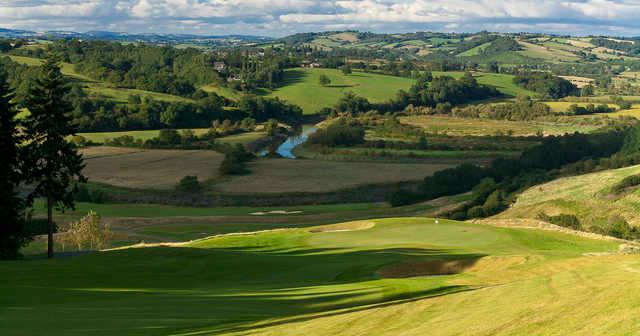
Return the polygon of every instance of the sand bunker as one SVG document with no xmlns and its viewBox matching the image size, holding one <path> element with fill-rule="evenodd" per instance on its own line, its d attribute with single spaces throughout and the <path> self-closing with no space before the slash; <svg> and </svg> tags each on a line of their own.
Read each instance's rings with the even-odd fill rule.
<svg viewBox="0 0 640 336">
<path fill-rule="evenodd" d="M 310 229 L 309 232 L 315 233 L 338 232 L 354 231 L 363 230 L 369 229 L 374 227 L 376 223 L 369 221 L 357 221 L 353 222 L 350 222 L 337 224 L 327 225 Z"/>
<path fill-rule="evenodd" d="M 299 214 L 304 212 L 302 211 L 295 211 L 277 210 L 272 210 L 274 211 L 262 212 L 254 212 L 250 214 L 258 216 L 275 214 L 280 215 L 284 215 Z"/>
<path fill-rule="evenodd" d="M 377 271 L 378 275 L 384 278 L 406 278 L 424 276 L 447 275 L 457 274 L 465 272 L 490 272 L 507 269 L 512 266 L 522 264 L 526 262 L 526 258 L 521 256 L 497 257 L 489 256 L 491 257 L 461 259 L 459 260 L 431 260 L 409 261 L 385 266 Z"/>
</svg>

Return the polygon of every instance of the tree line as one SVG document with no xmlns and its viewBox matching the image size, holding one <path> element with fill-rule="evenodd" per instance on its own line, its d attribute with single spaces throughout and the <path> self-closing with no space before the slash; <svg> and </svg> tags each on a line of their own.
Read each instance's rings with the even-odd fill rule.
<svg viewBox="0 0 640 336">
<path fill-rule="evenodd" d="M 424 179 L 417 191 L 399 190 L 389 195 L 388 199 L 392 205 L 396 206 L 472 191 L 472 200 L 465 206 L 450 213 L 451 218 L 461 219 L 490 216 L 504 210 L 514 200 L 517 193 L 524 189 L 550 180 L 558 175 L 592 171 L 598 167 L 612 167 L 636 163 L 640 158 L 637 154 L 640 149 L 638 138 L 640 126 L 617 128 L 589 135 L 576 133 L 559 136 L 545 137 L 541 143 L 526 150 L 516 159 L 503 158 L 495 159 L 487 168 L 471 164 L 464 164 L 457 167 L 440 171 Z"/>
</svg>

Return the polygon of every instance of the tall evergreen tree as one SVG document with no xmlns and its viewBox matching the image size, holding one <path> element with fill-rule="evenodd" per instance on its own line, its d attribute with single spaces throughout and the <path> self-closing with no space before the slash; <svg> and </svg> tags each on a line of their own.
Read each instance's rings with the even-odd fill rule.
<svg viewBox="0 0 640 336">
<path fill-rule="evenodd" d="M 19 249 L 31 239 L 25 227 L 23 218 L 24 202 L 17 196 L 17 188 L 20 182 L 19 165 L 19 147 L 20 139 L 18 125 L 16 120 L 17 110 L 12 102 L 13 94 L 7 82 L 7 74 L 0 66 L 0 159 L 0 210 L 0 259 L 13 259 L 19 255 Z"/>
<path fill-rule="evenodd" d="M 24 123 L 27 141 L 25 158 L 28 180 L 34 187 L 29 197 L 30 201 L 37 197 L 45 197 L 47 202 L 48 236 L 48 258 L 53 257 L 53 234 L 55 229 L 52 217 L 52 211 L 54 207 L 62 210 L 74 207 L 73 193 L 71 186 L 77 180 L 83 183 L 85 179 L 81 172 L 84 167 L 83 159 L 74 144 L 66 140 L 70 136 L 76 134 L 76 127 L 72 122 L 72 106 L 68 100 L 68 93 L 70 89 L 61 73 L 58 59 L 54 56 L 49 56 L 42 66 L 40 74 L 31 85 L 24 103 L 31 113 Z"/>
</svg>

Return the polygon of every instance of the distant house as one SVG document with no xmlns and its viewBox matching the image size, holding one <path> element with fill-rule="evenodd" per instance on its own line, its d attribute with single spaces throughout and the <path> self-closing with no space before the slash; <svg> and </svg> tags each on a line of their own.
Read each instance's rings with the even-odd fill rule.
<svg viewBox="0 0 640 336">
<path fill-rule="evenodd" d="M 223 62 L 214 62 L 214 69 L 217 71 L 222 71 L 226 69 L 226 64 Z"/>
<path fill-rule="evenodd" d="M 305 61 L 303 61 L 301 65 L 304 68 L 319 68 L 320 66 L 321 65 L 317 62 Z"/>
</svg>

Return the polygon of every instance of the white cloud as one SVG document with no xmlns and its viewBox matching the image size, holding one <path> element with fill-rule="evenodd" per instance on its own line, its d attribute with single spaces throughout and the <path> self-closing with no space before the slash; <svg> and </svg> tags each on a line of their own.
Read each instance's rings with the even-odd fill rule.
<svg viewBox="0 0 640 336">
<path fill-rule="evenodd" d="M 346 0 L 32 0 L 0 0 L 0 26 L 39 30 L 67 28 L 80 31 L 102 29 L 137 32 L 186 32 L 209 33 L 238 33 L 280 35 L 293 32 L 344 28 L 383 31 L 432 30 L 457 30 L 472 31 L 481 29 L 494 30 L 539 30 L 566 33 L 578 32 L 599 33 L 634 34 L 640 31 L 640 22 L 636 22 L 634 15 L 640 11 L 640 0 L 446 0 Z"/>
</svg>

